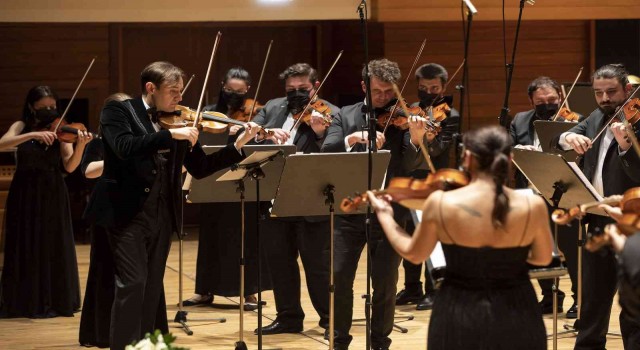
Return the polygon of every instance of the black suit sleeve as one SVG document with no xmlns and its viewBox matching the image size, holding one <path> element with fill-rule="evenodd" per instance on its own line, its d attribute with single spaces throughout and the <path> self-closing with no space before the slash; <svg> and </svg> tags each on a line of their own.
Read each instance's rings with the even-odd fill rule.
<svg viewBox="0 0 640 350">
<path fill-rule="evenodd" d="M 429 170 L 426 160 L 418 146 L 414 145 L 411 141 L 411 137 L 410 133 L 407 129 L 403 134 L 402 155 L 403 156 L 402 163 L 402 176 L 407 176 L 411 174 L 416 170 Z"/>
<path fill-rule="evenodd" d="M 172 138 L 169 130 L 162 130 L 158 132 L 138 136 L 134 135 L 132 128 L 133 118 L 121 102 L 112 101 L 103 108 L 100 119 L 103 135 L 103 139 L 110 147 L 119 158 L 123 160 L 138 156 L 150 155 L 161 149 L 167 149 L 171 147 Z M 144 126 L 140 125 L 141 129 Z"/>
<path fill-rule="evenodd" d="M 190 151 L 187 151 L 185 158 L 184 165 L 188 172 L 196 179 L 200 179 L 210 175 L 217 171 L 228 167 L 235 163 L 241 161 L 244 157 L 235 147 L 232 143 L 216 152 L 209 155 L 205 154 L 199 142 L 195 145 Z"/>
<path fill-rule="evenodd" d="M 259 110 L 257 114 L 253 117 L 251 121 L 261 126 L 264 126 L 266 122 L 266 115 L 268 107 L 270 110 L 270 106 L 268 102 L 263 108 Z"/>
<path fill-rule="evenodd" d="M 325 139 L 321 149 L 322 152 L 331 152 L 335 153 L 340 152 L 346 152 L 345 144 L 344 139 L 347 135 L 344 135 L 343 120 L 343 116 L 341 112 L 337 113 L 327 131 Z"/>
<path fill-rule="evenodd" d="M 94 139 L 87 145 L 83 154 L 80 165 L 80 169 L 84 177 L 87 168 L 90 163 L 98 161 L 102 161 L 104 158 L 104 153 L 102 141 L 101 139 Z"/>
<path fill-rule="evenodd" d="M 516 120 L 518 116 L 517 114 L 512 120 L 510 124 L 510 134 L 512 138 L 513 145 L 518 145 L 518 142 L 516 128 Z"/>
<path fill-rule="evenodd" d="M 628 177 L 632 179 L 636 182 L 640 182 L 640 157 L 633 147 L 630 147 L 624 155 L 619 156 L 622 164 L 622 168 Z M 636 131 L 636 138 L 638 138 L 638 134 Z"/>
</svg>

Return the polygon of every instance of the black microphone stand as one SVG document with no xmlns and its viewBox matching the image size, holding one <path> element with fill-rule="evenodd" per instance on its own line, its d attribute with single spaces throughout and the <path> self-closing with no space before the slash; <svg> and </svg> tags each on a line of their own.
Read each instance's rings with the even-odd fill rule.
<svg viewBox="0 0 640 350">
<path fill-rule="evenodd" d="M 368 130 L 368 171 L 367 176 L 368 190 L 372 190 L 373 157 L 372 153 L 377 151 L 376 142 L 376 121 L 375 110 L 372 104 L 371 95 L 370 78 L 368 66 L 369 61 L 368 46 L 367 19 L 366 20 L 367 8 L 366 0 L 362 0 L 357 10 L 359 12 L 362 32 L 362 38 L 364 50 L 364 81 L 366 89 L 366 111 L 364 115 L 365 118 L 363 128 Z M 366 225 L 365 232 L 367 245 L 366 294 L 362 296 L 365 301 L 366 345 L 365 350 L 371 349 L 371 281 L 372 264 L 370 251 L 371 223 L 371 209 L 368 205 L 366 215 Z"/>
<path fill-rule="evenodd" d="M 460 114 L 457 133 L 454 135 L 453 142 L 456 146 L 455 159 L 456 164 L 461 161 L 462 143 L 462 126 L 464 118 L 464 111 L 465 97 L 466 93 L 465 88 L 468 84 L 468 50 L 470 39 L 470 33 L 473 16 L 473 12 L 468 8 L 467 15 L 467 21 L 466 28 L 464 32 L 464 47 L 463 68 L 461 84 L 456 86 L 456 88 L 460 93 L 460 99 L 459 116 Z M 465 26 L 463 21 L 463 28 Z M 462 6 L 465 6 L 463 2 Z"/>
<path fill-rule="evenodd" d="M 500 114 L 499 121 L 500 125 L 508 129 L 509 125 L 509 114 L 510 110 L 509 105 L 509 101 L 510 89 L 513 75 L 513 71 L 515 63 L 515 58 L 518 39 L 522 16 L 525 0 L 520 0 L 518 20 L 517 19 L 516 31 L 511 59 L 511 63 L 506 64 L 507 73 L 506 88 L 504 102 L 503 107 Z"/>
</svg>

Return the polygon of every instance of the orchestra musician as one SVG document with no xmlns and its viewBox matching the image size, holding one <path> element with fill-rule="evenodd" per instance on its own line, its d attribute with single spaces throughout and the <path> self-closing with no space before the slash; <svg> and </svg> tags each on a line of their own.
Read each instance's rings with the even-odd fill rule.
<svg viewBox="0 0 640 350">
<path fill-rule="evenodd" d="M 335 349 L 347 349 L 352 339 L 349 333 L 352 324 L 353 304 L 353 285 L 360 255 L 366 243 L 364 215 L 337 215 L 335 221 Z M 400 258 L 393 250 L 378 224 L 374 219 L 369 245 L 372 262 L 372 285 L 373 289 L 371 331 L 371 344 L 374 349 L 388 349 L 391 343 L 389 336 L 393 328 L 396 288 Z M 424 163 L 424 159 L 417 149 L 426 133 L 425 120 L 416 116 L 409 116 L 409 128 L 404 130 L 394 127 L 389 127 L 384 135 L 380 130 L 376 134 L 376 144 L 379 149 L 391 150 L 391 157 L 386 176 L 387 182 L 395 176 L 407 176 L 411 171 Z M 368 132 L 362 128 L 365 121 L 363 108 L 365 104 L 361 102 L 343 108 L 334 118 L 322 147 L 322 152 L 365 152 L 367 147 Z M 401 73 L 397 63 L 383 59 L 368 62 L 371 84 L 371 100 L 378 116 L 386 111 L 381 109 L 395 103 L 393 85 L 399 81 Z M 365 79 L 365 70 L 362 71 L 362 89 L 366 94 Z"/>
<path fill-rule="evenodd" d="M 215 295 L 230 297 L 239 297 L 239 270 L 240 252 L 238 248 L 241 244 L 241 209 L 240 203 L 201 203 L 200 208 L 200 215 L 196 271 L 195 294 L 183 302 L 183 306 L 205 305 L 213 303 Z M 228 70 L 222 82 L 217 103 L 203 107 L 205 111 L 213 111 L 222 113 L 230 117 L 244 105 L 251 83 L 251 78 L 248 72 L 239 66 Z M 258 259 L 256 252 L 257 239 L 255 226 L 256 204 L 248 201 L 245 205 L 245 310 L 251 311 L 257 308 L 257 299 L 254 294 L 258 292 L 257 279 Z M 204 145 L 226 144 L 234 141 L 241 126 L 230 124 L 228 132 L 219 134 L 201 133 L 199 140 Z M 263 267 L 261 275 L 261 287 L 263 291 L 270 289 L 269 270 Z"/>
<path fill-rule="evenodd" d="M 582 170 L 586 178 L 590 180 L 596 190 L 603 196 L 623 193 L 630 188 L 640 186 L 640 157 L 631 148 L 632 144 L 623 123 L 612 119 L 617 108 L 622 106 L 631 93 L 631 86 L 627 79 L 628 73 L 622 64 L 607 64 L 597 69 L 593 74 L 592 83 L 598 108 L 585 119 L 567 132 L 559 136 L 558 144 L 563 150 L 573 149 L 579 154 L 583 155 Z M 583 251 L 583 291 L 580 322 L 575 326 L 579 331 L 574 349 L 600 349 L 606 347 L 606 337 L 613 298 L 616 292 L 616 261 L 613 253 L 609 251 L 594 253 Z M 596 215 L 587 215 L 586 220 L 590 231 L 604 228 L 612 219 Z M 619 318 L 623 339 L 630 337 L 624 330 L 629 329 L 626 318 Z M 602 136 L 592 141 L 603 128 L 606 128 Z"/>
<path fill-rule="evenodd" d="M 63 177 L 63 173 L 72 173 L 78 166 L 87 143 L 92 139 L 91 133 L 79 131 L 75 147 L 70 143 L 59 141 L 57 133 L 49 130 L 59 119 L 56 95 L 49 86 L 35 86 L 28 91 L 20 120 L 13 123 L 7 132 L 0 139 L 0 149 L 17 148 L 16 170 L 11 183 L 6 203 L 5 226 L 6 242 L 1 284 L 0 317 L 46 318 L 60 316 L 72 316 L 80 308 L 80 288 L 68 191 Z"/>
<path fill-rule="evenodd" d="M 264 252 L 269 268 L 278 317 L 273 322 L 262 329 L 263 335 L 301 332 L 305 315 L 300 303 L 300 274 L 297 257 L 300 256 L 305 272 L 308 292 L 314 308 L 320 317 L 319 326 L 327 330 L 329 319 L 329 258 L 330 224 L 328 216 L 267 218 L 264 223 Z M 268 101 L 252 121 L 275 133 L 267 137 L 266 142 L 281 144 L 295 144 L 298 152 L 311 153 L 318 153 L 325 138 L 327 126 L 323 117 L 316 111 L 312 112 L 309 123 L 301 122 L 296 124 L 295 115 L 302 112 L 320 84 L 316 70 L 307 63 L 296 63 L 285 69 L 279 77 L 284 83 L 286 96 Z M 339 108 L 323 100 L 331 109 L 332 114 L 338 113 Z M 266 141 L 258 135 L 258 142 Z"/>
<path fill-rule="evenodd" d="M 541 198 L 527 194 L 521 194 L 505 186 L 510 161 L 511 141 L 507 132 L 502 128 L 496 126 L 473 130 L 465 134 L 463 142 L 465 148 L 462 166 L 471 175 L 471 181 L 467 186 L 446 192 L 436 191 L 427 198 L 422 208 L 422 220 L 411 236 L 394 220 L 394 211 L 387 196 L 378 197 L 368 191 L 368 197 L 390 244 L 402 257 L 415 263 L 424 261 L 432 252 L 437 242 L 441 241 L 447 264 L 447 273 L 434 303 L 428 330 L 428 349 L 547 349 L 547 344 L 544 324 L 529 277 L 527 263 L 543 266 L 551 262 L 552 244 L 545 204 Z"/>
<path fill-rule="evenodd" d="M 167 329 L 167 325 L 154 326 L 157 312 L 166 312 L 165 305 L 157 306 L 162 302 L 164 270 L 169 251 L 171 234 L 179 232 L 182 224 L 178 211 L 181 205 L 181 172 L 183 164 L 196 179 L 204 177 L 243 159 L 242 146 L 256 135 L 258 128 L 253 123 L 248 123 L 244 132 L 235 143 L 211 155 L 206 155 L 197 141 L 198 129 L 194 127 L 184 127 L 161 130 L 156 118 L 159 112 L 172 113 L 182 98 L 184 72 L 169 62 L 154 62 L 145 67 L 141 74 L 141 97 L 122 101 L 112 101 L 106 104 L 101 113 L 100 122 L 104 145 L 104 169 L 94 188 L 94 195 L 88 205 L 87 216 L 92 223 L 103 227 L 107 234 L 114 260 L 116 279 L 115 297 L 112 309 L 110 343 L 111 349 L 123 349 L 127 345 L 143 337 L 146 332 L 153 332 L 155 327 Z"/>
<path fill-rule="evenodd" d="M 539 76 L 528 85 L 528 95 L 532 110 L 517 113 L 510 124 L 510 133 L 514 143 L 514 148 L 518 148 L 537 151 L 542 151 L 539 139 L 534 127 L 533 122 L 537 120 L 551 120 L 556 114 L 562 102 L 560 85 L 554 80 L 545 76 Z M 560 225 L 557 230 L 558 248 L 564 253 L 570 278 L 573 303 L 566 314 L 567 318 L 577 318 L 577 252 L 576 245 L 578 234 L 578 229 L 576 225 L 570 226 Z M 553 313 L 553 302 L 552 293 L 553 279 L 539 279 L 538 282 L 541 288 L 543 297 L 539 304 L 543 314 Z M 520 171 L 516 169 L 516 188 L 527 188 L 529 184 L 526 178 Z M 566 294 L 558 288 L 558 303 L 557 309 L 559 313 L 563 312 L 563 301 Z M 556 121 L 566 121 L 560 115 Z M 549 213 L 554 209 L 549 206 Z"/>
<path fill-rule="evenodd" d="M 396 295 L 396 305 L 404 305 L 410 303 L 416 303 L 416 310 L 428 310 L 432 308 L 435 291 L 426 263 L 415 265 L 403 258 L 402 265 L 405 272 L 405 288 Z M 444 98 L 449 79 L 448 73 L 444 67 L 436 63 L 427 63 L 417 68 L 415 75 L 417 83 L 419 101 L 411 106 L 419 106 L 429 114 L 431 108 L 445 102 Z M 446 114 L 446 119 L 440 122 L 441 130 L 438 134 L 429 130 L 426 134 L 426 144 L 429 154 L 436 169 L 450 168 L 450 151 L 455 145 L 454 135 L 458 132 L 458 128 L 460 116 L 457 110 L 451 108 Z M 423 178 L 427 176 L 426 169 L 417 169 L 412 172 L 412 177 Z M 408 214 L 405 223 L 407 232 L 413 232 L 414 226 L 411 218 Z M 420 276 L 423 264 L 425 280 L 424 295 Z"/>
</svg>

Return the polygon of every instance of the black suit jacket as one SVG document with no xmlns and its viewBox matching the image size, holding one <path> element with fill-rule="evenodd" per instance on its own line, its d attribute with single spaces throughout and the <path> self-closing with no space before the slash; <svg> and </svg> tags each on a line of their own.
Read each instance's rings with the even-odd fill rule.
<svg viewBox="0 0 640 350">
<path fill-rule="evenodd" d="M 104 151 L 104 170 L 94 189 L 94 194 L 87 208 L 87 218 L 97 224 L 106 227 L 126 225 L 142 208 L 157 175 L 157 171 L 154 155 L 158 153 L 164 153 L 170 169 L 171 200 L 173 215 L 173 228 L 177 233 L 183 222 L 178 210 L 181 204 L 181 173 L 183 164 L 194 178 L 202 178 L 241 160 L 243 157 L 232 144 L 214 154 L 206 155 L 198 142 L 189 152 L 187 141 L 174 141 L 168 130 L 155 131 L 140 97 L 122 102 L 112 101 L 105 105 L 102 111 L 100 121 L 103 135 Z"/>
<path fill-rule="evenodd" d="M 454 135 L 458 133 L 460 118 L 459 112 L 452 107 L 447 114 L 447 118 L 440 122 L 441 130 L 433 141 L 427 145 L 430 157 L 436 169 L 446 168 L 450 168 L 450 150 L 452 146 L 456 148 L 454 137 Z M 418 103 L 414 103 L 411 107 L 418 106 L 424 109 L 424 107 Z M 421 174 L 425 176 L 418 176 L 424 178 L 427 174 Z"/>
<path fill-rule="evenodd" d="M 408 130 L 403 130 L 393 127 L 389 127 L 385 135 L 386 141 L 382 148 L 390 150 L 391 154 L 391 159 L 387 171 L 387 184 L 393 177 L 400 176 L 409 176 L 412 171 L 417 168 L 426 166 L 422 155 L 410 141 L 410 135 Z M 364 119 L 362 110 L 365 103 L 361 102 L 350 106 L 343 107 L 340 112 L 335 116 L 331 125 L 328 129 L 327 135 L 321 149 L 324 152 L 346 152 L 345 137 L 354 132 L 363 130 Z M 362 152 L 366 151 L 366 145 L 357 143 L 352 147 L 351 152 Z"/>
<path fill-rule="evenodd" d="M 269 100 L 253 119 L 253 122 L 266 128 L 281 128 L 284 124 L 289 114 L 288 107 L 288 100 L 284 97 Z M 312 128 L 305 123 L 301 122 L 293 142 L 297 147 L 297 151 L 305 153 L 319 153 L 324 138 L 318 138 Z M 341 109 L 324 100 L 322 101 L 330 107 L 332 115 L 336 115 Z"/>
<path fill-rule="evenodd" d="M 604 196 L 608 196 L 616 194 L 622 194 L 629 188 L 640 186 L 640 158 L 632 147 L 623 155 L 619 155 L 617 142 L 615 137 L 607 150 L 604 161 L 602 173 Z M 587 136 L 592 140 L 601 129 L 604 122 L 608 120 L 610 116 L 605 116 L 598 108 L 587 117 L 587 118 L 568 131 Z M 589 150 L 585 153 L 582 170 L 587 179 L 593 181 L 598 160 L 600 145 L 604 135 L 597 139 Z"/>
</svg>

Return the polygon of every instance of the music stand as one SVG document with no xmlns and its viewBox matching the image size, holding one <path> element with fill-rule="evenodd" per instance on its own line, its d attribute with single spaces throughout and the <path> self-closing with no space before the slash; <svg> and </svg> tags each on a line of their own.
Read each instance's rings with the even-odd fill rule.
<svg viewBox="0 0 640 350">
<path fill-rule="evenodd" d="M 330 214 L 330 244 L 329 319 L 329 350 L 334 348 L 334 262 L 334 197 L 345 198 L 357 191 L 361 191 L 368 186 L 362 179 L 366 179 L 368 159 L 368 153 L 347 153 L 295 154 L 286 159 L 284 168 L 272 210 L 272 216 L 279 217 L 302 216 L 317 216 Z M 373 154 L 373 173 L 372 183 L 381 185 L 391 156 L 389 151 L 379 151 Z M 362 212 L 346 213 L 339 209 L 339 214 L 358 214 Z"/>
<path fill-rule="evenodd" d="M 584 203 L 602 200 L 602 198 L 574 163 L 568 163 L 561 155 L 518 149 L 513 149 L 513 162 L 525 176 L 531 184 L 554 209 L 561 208 L 572 208 Z M 578 245 L 578 321 L 580 317 L 582 291 L 581 278 L 582 240 L 582 226 L 580 221 Z M 556 277 L 552 288 L 553 294 L 553 348 L 557 349 L 557 290 L 558 278 Z M 587 210 L 587 212 L 598 215 L 607 216 L 602 209 L 595 207 Z M 557 247 L 557 236 L 554 241 Z"/>
<path fill-rule="evenodd" d="M 231 167 L 232 170 L 221 170 L 206 178 L 192 181 L 187 202 L 194 203 L 235 202 L 240 201 L 241 207 L 241 233 L 240 272 L 239 339 L 234 348 L 238 350 L 248 349 L 243 339 L 244 323 L 244 299 L 245 235 L 245 200 L 256 201 L 258 220 L 260 215 L 259 204 L 259 180 L 264 178 L 264 172 L 268 172 L 271 176 L 264 181 L 263 191 L 267 193 L 267 198 L 272 198 L 275 194 L 284 162 L 284 156 L 294 153 L 297 148 L 293 145 L 247 145 L 242 149 L 248 157 L 241 162 Z M 258 322 L 260 328 L 262 313 L 261 286 L 261 266 L 259 228 L 259 222 L 257 222 L 258 258 Z M 213 153 L 226 146 L 206 146 L 202 149 L 208 154 Z M 244 178 L 254 178 L 257 181 L 245 184 Z M 261 349 L 261 339 L 259 333 L 258 345 Z M 254 192 L 245 193 L 255 188 Z"/>
<path fill-rule="evenodd" d="M 544 152 L 564 155 L 565 159 L 576 159 L 578 155 L 575 151 L 572 150 L 564 151 L 556 147 L 557 137 L 563 133 L 566 132 L 577 125 L 577 123 L 558 121 L 546 121 L 540 120 L 533 123 L 535 132 L 538 136 L 543 153 Z"/>
</svg>

